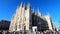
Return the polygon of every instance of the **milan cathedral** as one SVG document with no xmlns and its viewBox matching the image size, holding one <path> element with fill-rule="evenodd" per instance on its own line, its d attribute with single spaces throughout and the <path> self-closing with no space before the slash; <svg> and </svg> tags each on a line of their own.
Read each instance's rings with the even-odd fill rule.
<svg viewBox="0 0 60 34">
<path fill-rule="evenodd" d="M 29 3 L 26 7 L 24 3 L 24 5 L 21 3 L 20 7 L 17 7 L 16 11 L 12 17 L 10 27 L 9 26 L 9 31 L 13 32 L 14 31 L 27 30 L 33 30 L 33 27 L 36 26 L 37 27 L 37 31 L 52 30 L 53 28 L 52 21 L 50 15 L 48 13 L 46 16 L 42 16 L 42 15 L 39 10 L 38 8 L 35 14 L 34 9 L 33 11 L 31 7 Z"/>
</svg>

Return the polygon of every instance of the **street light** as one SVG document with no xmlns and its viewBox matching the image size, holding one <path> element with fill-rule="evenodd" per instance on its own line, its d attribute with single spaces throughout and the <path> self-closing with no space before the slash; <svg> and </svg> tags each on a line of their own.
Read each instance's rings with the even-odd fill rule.
<svg viewBox="0 0 60 34">
<path fill-rule="evenodd" d="M 60 19 L 58 22 L 60 23 Z"/>
<path fill-rule="evenodd" d="M 58 22 L 60 23 L 60 19 Z M 60 29 L 60 26 L 59 27 Z"/>
</svg>

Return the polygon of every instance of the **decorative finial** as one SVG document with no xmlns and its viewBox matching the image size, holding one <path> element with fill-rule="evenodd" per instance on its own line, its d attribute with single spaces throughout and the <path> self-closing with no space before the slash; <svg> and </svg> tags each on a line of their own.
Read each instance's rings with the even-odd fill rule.
<svg viewBox="0 0 60 34">
<path fill-rule="evenodd" d="M 50 16 L 50 15 L 49 11 L 47 15 Z"/>
<path fill-rule="evenodd" d="M 38 13 L 40 13 L 39 8 L 38 9 Z"/>
<path fill-rule="evenodd" d="M 36 10 L 39 12 L 37 12 L 40 17 L 41 15 L 39 8 Z"/>
<path fill-rule="evenodd" d="M 22 7 L 23 6 L 22 1 L 20 5 Z"/>
<path fill-rule="evenodd" d="M 34 13 L 34 8 L 32 9 L 33 11 Z"/>
<path fill-rule="evenodd" d="M 35 13 L 34 8 L 32 9 L 32 13 Z"/>
<path fill-rule="evenodd" d="M 48 11 L 47 16 L 50 17 L 50 13 Z"/>
<path fill-rule="evenodd" d="M 25 9 L 25 2 L 23 6 Z"/>
<path fill-rule="evenodd" d="M 30 3 L 28 3 L 28 7 L 30 7 Z"/>
</svg>

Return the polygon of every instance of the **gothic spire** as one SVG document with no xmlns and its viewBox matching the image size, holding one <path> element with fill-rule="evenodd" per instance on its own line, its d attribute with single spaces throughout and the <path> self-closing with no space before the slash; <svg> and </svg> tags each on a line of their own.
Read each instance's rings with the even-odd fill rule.
<svg viewBox="0 0 60 34">
<path fill-rule="evenodd" d="M 35 15 L 34 7 L 32 10 L 32 14 L 33 12 Z"/>
<path fill-rule="evenodd" d="M 25 2 L 23 6 L 25 9 Z"/>
<path fill-rule="evenodd" d="M 38 7 L 37 13 L 40 17 L 41 15 L 41 14 L 39 10 L 39 9 Z"/>
<path fill-rule="evenodd" d="M 50 14 L 49 13 L 46 15 L 50 17 Z"/>
<path fill-rule="evenodd" d="M 17 13 L 19 8 L 18 5 L 15 13 Z"/>
<path fill-rule="evenodd" d="M 23 3 L 21 1 L 20 7 L 23 7 Z"/>
<path fill-rule="evenodd" d="M 34 8 L 32 10 L 34 13 Z"/>
<path fill-rule="evenodd" d="M 22 6 L 23 5 L 21 1 L 21 5 L 19 6 Z"/>
<path fill-rule="evenodd" d="M 28 3 L 27 8 L 30 8 L 30 3 Z"/>
</svg>

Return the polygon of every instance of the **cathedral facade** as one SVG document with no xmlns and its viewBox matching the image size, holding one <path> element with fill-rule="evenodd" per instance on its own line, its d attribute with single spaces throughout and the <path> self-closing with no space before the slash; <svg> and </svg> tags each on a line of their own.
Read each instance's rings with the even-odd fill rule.
<svg viewBox="0 0 60 34">
<path fill-rule="evenodd" d="M 21 3 L 20 7 L 17 7 L 16 11 L 13 16 L 11 20 L 10 27 L 9 26 L 9 31 L 13 32 L 14 31 L 27 30 L 32 30 L 33 25 L 34 26 L 37 26 L 37 30 L 40 31 L 48 30 L 52 30 L 53 28 L 52 22 L 49 14 L 45 16 L 42 16 L 38 8 L 37 13 L 34 12 L 31 7 L 29 3 L 26 7 L 24 3 L 24 5 Z"/>
</svg>

